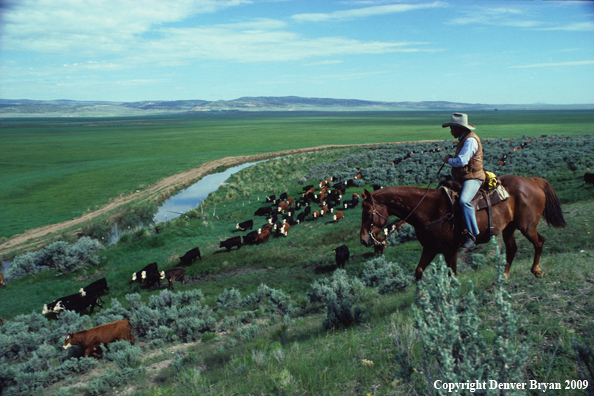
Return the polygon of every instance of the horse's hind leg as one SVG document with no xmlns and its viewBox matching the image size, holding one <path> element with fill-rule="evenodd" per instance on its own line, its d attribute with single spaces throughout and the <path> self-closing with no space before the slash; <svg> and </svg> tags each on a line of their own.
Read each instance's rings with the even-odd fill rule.
<svg viewBox="0 0 594 396">
<path fill-rule="evenodd" d="M 535 251 L 533 265 L 531 271 L 537 278 L 544 277 L 544 272 L 540 268 L 539 264 L 544 244 L 545 238 L 538 234 L 536 224 L 532 229 L 521 233 L 533 244 Z"/>
<path fill-rule="evenodd" d="M 415 276 L 417 281 L 422 280 L 424 270 L 431 262 L 435 257 L 438 253 L 426 248 L 423 248 L 423 249 L 420 261 L 415 271 Z"/>
<path fill-rule="evenodd" d="M 517 246 L 515 240 L 515 234 L 516 226 L 510 223 L 507 227 L 503 230 L 502 235 L 506 248 L 506 260 L 507 264 L 505 268 L 505 278 L 508 278 L 512 263 L 514 259 L 515 255 L 517 251 Z"/>
</svg>

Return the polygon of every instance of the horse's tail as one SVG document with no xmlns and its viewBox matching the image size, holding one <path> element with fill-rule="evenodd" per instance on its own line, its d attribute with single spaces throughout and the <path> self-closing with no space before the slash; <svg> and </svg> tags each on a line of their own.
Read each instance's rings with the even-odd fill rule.
<svg viewBox="0 0 594 396">
<path fill-rule="evenodd" d="M 534 177 L 536 178 L 532 178 L 544 192 L 546 197 L 545 207 L 543 216 L 547 223 L 547 224 L 556 228 L 565 228 L 567 225 L 564 219 L 559 199 L 552 185 L 546 180 L 542 178 Z"/>
</svg>

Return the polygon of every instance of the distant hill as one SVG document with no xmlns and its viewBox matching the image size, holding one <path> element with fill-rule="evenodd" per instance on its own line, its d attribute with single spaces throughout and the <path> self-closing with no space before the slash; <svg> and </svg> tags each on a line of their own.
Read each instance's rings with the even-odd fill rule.
<svg viewBox="0 0 594 396">
<path fill-rule="evenodd" d="M 134 116 L 166 114 L 175 114 L 207 112 L 284 111 L 405 111 L 418 110 L 422 111 L 437 110 L 462 110 L 466 111 L 499 110 L 554 110 L 563 109 L 570 110 L 581 109 L 594 110 L 594 104 L 578 105 L 553 105 L 543 104 L 521 105 L 499 104 L 476 104 L 439 101 L 405 102 L 385 102 L 350 99 L 312 98 L 288 96 L 286 97 L 243 97 L 232 100 L 207 101 L 203 100 L 157 101 L 123 102 L 56 100 L 48 101 L 0 99 L 0 117 L 79 117 Z"/>
</svg>

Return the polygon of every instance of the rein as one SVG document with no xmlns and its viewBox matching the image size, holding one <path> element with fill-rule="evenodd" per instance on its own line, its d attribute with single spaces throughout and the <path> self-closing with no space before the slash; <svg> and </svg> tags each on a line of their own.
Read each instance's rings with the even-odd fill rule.
<svg viewBox="0 0 594 396">
<path fill-rule="evenodd" d="M 412 210 L 405 218 L 406 219 L 400 221 L 387 232 L 386 233 L 386 239 L 394 232 L 400 229 L 403 225 L 414 212 L 420 205 L 425 198 L 428 193 L 431 186 L 439 175 L 445 164 L 444 161 L 433 179 L 428 186 L 426 191 L 420 200 L 417 204 Z M 388 221 L 388 218 L 382 215 L 376 210 L 374 201 L 373 196 L 370 194 L 372 205 L 372 218 L 368 233 L 376 245 L 381 245 L 383 242 L 378 241 L 373 230 L 375 215 L 376 214 L 387 221 Z M 436 227 L 445 221 L 449 220 L 453 217 L 452 213 L 443 218 L 433 222 L 426 226 L 423 232 L 425 232 Z"/>
</svg>

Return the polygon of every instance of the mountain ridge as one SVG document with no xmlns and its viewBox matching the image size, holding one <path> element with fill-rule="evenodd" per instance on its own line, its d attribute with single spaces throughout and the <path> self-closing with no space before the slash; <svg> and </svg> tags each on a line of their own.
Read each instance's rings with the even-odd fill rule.
<svg viewBox="0 0 594 396">
<path fill-rule="evenodd" d="M 272 96 L 259 96 L 257 97 L 242 97 L 235 99 L 210 101 L 197 99 L 165 101 L 153 100 L 129 102 L 113 101 L 79 101 L 63 99 L 56 100 L 0 99 L 0 117 L 71 117 L 155 115 L 162 114 L 188 114 L 210 112 L 300 111 L 398 111 L 463 110 L 467 111 L 524 110 L 594 110 L 594 104 L 584 104 L 562 105 L 535 103 L 537 104 L 498 104 L 466 103 L 443 101 L 422 101 L 418 102 L 406 101 L 399 102 L 371 101 L 356 99 L 324 98 L 291 96 L 276 97 Z"/>
</svg>

